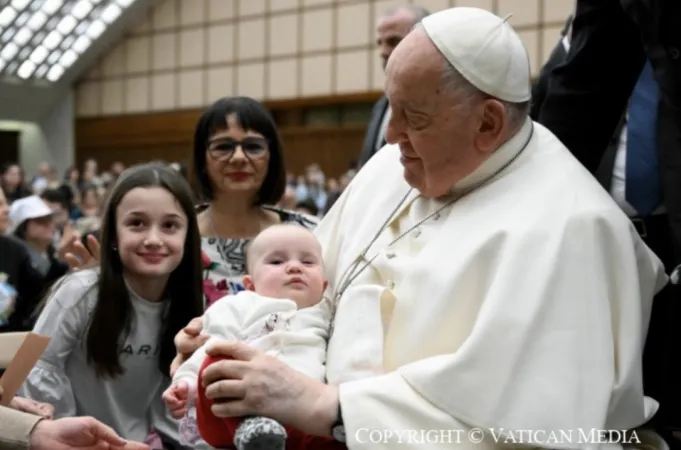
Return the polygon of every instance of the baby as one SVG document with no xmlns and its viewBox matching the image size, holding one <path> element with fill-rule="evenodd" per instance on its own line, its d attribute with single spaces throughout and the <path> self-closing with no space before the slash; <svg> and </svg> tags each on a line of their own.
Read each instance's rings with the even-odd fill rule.
<svg viewBox="0 0 681 450">
<path fill-rule="evenodd" d="M 321 301 L 326 285 L 320 244 L 311 232 L 298 225 L 276 225 L 266 229 L 251 242 L 246 259 L 247 274 L 243 280 L 246 290 L 218 300 L 203 315 L 204 332 L 210 336 L 209 341 L 192 355 L 175 373 L 172 384 L 162 396 L 174 418 L 181 418 L 187 413 L 190 402 L 196 401 L 198 429 L 201 436 L 207 443 L 216 448 L 236 446 L 237 450 L 284 449 L 289 438 L 289 448 L 294 448 L 290 439 L 300 439 L 308 443 L 310 438 L 294 430 L 287 430 L 279 423 L 269 418 L 253 417 L 242 419 L 217 419 L 210 411 L 210 401 L 206 399 L 202 388 L 198 386 L 199 376 L 204 367 L 215 360 L 207 357 L 204 347 L 212 341 L 221 339 L 245 341 L 250 345 L 276 356 L 297 370 L 323 382 L 325 375 L 326 342 L 330 312 L 326 303 Z M 328 438 L 320 438 L 313 448 L 323 448 Z"/>
</svg>

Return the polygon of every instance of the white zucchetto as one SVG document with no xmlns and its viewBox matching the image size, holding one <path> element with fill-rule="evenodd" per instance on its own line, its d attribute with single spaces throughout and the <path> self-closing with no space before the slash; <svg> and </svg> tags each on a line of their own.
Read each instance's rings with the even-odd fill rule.
<svg viewBox="0 0 681 450">
<path fill-rule="evenodd" d="M 526 50 L 520 38 L 507 21 L 483 9 L 468 7 L 454 7 L 433 14 L 421 20 L 424 30 L 438 49 L 451 65 L 468 81 L 483 92 L 500 100 L 517 103 L 531 100 L 531 80 L 529 58 Z"/>
</svg>

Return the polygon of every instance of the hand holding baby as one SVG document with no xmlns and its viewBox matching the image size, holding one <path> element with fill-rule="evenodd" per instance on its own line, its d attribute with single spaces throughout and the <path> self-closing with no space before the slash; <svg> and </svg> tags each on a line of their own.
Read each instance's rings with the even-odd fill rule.
<svg viewBox="0 0 681 450">
<path fill-rule="evenodd" d="M 189 407 L 190 399 L 195 398 L 195 393 L 196 389 L 190 385 L 187 381 L 180 381 L 173 384 L 163 393 L 162 397 L 172 417 L 176 419 L 179 419 L 185 416 Z"/>
</svg>

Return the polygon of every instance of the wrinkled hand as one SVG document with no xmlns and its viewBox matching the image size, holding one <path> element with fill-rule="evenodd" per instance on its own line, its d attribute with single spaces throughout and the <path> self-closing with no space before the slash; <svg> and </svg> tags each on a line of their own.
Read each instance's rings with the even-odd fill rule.
<svg viewBox="0 0 681 450">
<path fill-rule="evenodd" d="M 94 267 L 99 264 L 100 256 L 100 245 L 96 237 L 92 235 L 87 235 L 87 247 L 78 239 L 72 243 L 69 248 L 69 251 L 64 253 L 64 260 L 68 263 L 72 270 L 80 270 Z"/>
<path fill-rule="evenodd" d="M 207 350 L 209 356 L 233 358 L 215 362 L 204 369 L 202 382 L 206 387 L 206 397 L 214 401 L 212 412 L 219 417 L 235 417 L 253 415 L 266 416 L 310 434 L 317 435 L 328 435 L 338 410 L 338 391 L 336 387 L 327 385 L 304 375 L 279 360 L 241 342 L 221 341 L 211 344 Z"/>
<path fill-rule="evenodd" d="M 60 419 L 54 421 L 48 420 L 40 420 L 32 431 L 30 438 L 29 450 L 150 450 L 147 445 L 139 443 L 126 441 L 121 438 L 110 428 L 90 417 L 76 417 Z"/>
<path fill-rule="evenodd" d="M 173 376 L 182 363 L 186 360 L 208 340 L 209 336 L 201 335 L 201 332 L 203 328 L 202 319 L 200 318 L 195 318 L 190 321 L 188 325 L 179 332 L 174 338 L 174 342 L 178 353 L 171 364 L 170 371 L 170 375 Z"/>
<path fill-rule="evenodd" d="M 53 418 L 54 408 L 52 405 L 45 403 L 41 403 L 30 399 L 19 397 L 14 397 L 9 405 L 10 408 L 49 419 Z"/>
<path fill-rule="evenodd" d="M 189 405 L 189 401 L 196 389 L 192 389 L 186 381 L 181 381 L 172 385 L 163 393 L 162 397 L 172 417 L 176 419 L 180 419 L 186 415 Z"/>
</svg>

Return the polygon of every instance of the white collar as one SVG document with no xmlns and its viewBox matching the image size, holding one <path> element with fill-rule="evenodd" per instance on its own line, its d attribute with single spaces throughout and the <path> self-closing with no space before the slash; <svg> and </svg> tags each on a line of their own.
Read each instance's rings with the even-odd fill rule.
<svg viewBox="0 0 681 450">
<path fill-rule="evenodd" d="M 533 126 L 532 120 L 528 117 L 522 127 L 506 142 L 500 147 L 473 172 L 455 184 L 452 190 L 453 194 L 474 189 L 494 176 L 514 159 L 526 146 L 532 134 Z"/>
</svg>

